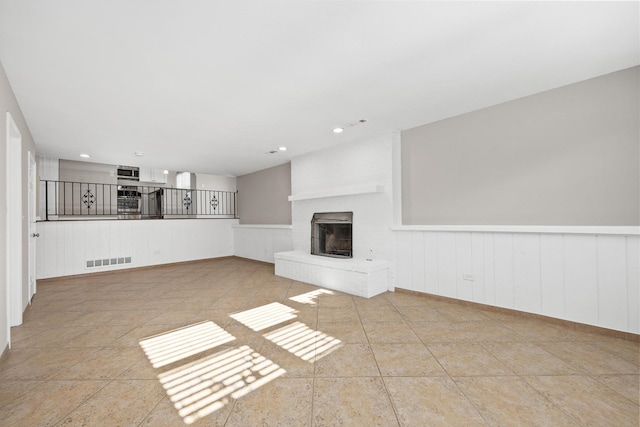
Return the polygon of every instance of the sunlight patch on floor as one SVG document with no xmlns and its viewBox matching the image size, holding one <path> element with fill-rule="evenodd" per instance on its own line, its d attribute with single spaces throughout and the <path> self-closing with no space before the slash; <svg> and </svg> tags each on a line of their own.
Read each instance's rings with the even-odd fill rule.
<svg viewBox="0 0 640 427">
<path fill-rule="evenodd" d="M 296 318 L 296 310 L 280 303 L 275 302 L 248 310 L 236 313 L 230 315 L 230 317 L 257 332 L 280 323 Z"/>
<path fill-rule="evenodd" d="M 161 374 L 158 377 L 167 394 L 185 423 L 190 424 L 220 409 L 230 402 L 230 398 L 237 399 L 243 396 L 287 372 L 274 363 L 245 345 L 231 349 L 225 350 Z"/>
<path fill-rule="evenodd" d="M 320 331 L 315 330 L 300 322 L 295 322 L 288 325 L 263 335 L 263 337 L 284 349 L 306 361 L 312 362 L 316 361 L 342 346 L 342 342 L 338 339 L 330 336 Z"/>
<path fill-rule="evenodd" d="M 235 337 L 211 321 L 206 321 L 164 333 L 151 337 L 146 338 L 140 341 L 140 345 L 154 368 L 159 368 L 226 343 L 233 341 Z"/>
<path fill-rule="evenodd" d="M 299 303 L 313 305 L 318 305 L 316 300 L 318 296 L 325 294 L 332 295 L 335 293 L 329 290 L 323 289 L 319 289 L 302 294 L 288 298 L 291 300 Z"/>
</svg>

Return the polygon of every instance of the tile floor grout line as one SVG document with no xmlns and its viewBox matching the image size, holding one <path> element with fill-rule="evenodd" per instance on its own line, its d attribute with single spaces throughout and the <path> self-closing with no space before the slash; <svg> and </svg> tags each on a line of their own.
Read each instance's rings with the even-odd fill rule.
<svg viewBox="0 0 640 427">
<path fill-rule="evenodd" d="M 575 420 L 578 424 L 582 424 L 579 419 L 570 413 L 565 410 L 564 408 L 552 401 L 540 391 L 527 381 L 525 377 L 518 375 L 518 378 L 528 387 L 533 390 L 544 399 L 549 402 L 551 406 L 563 413 L 570 418 Z M 558 376 L 557 374 L 552 376 Z"/>
<path fill-rule="evenodd" d="M 620 376 L 633 375 L 638 376 L 638 374 L 589 374 L 587 376 L 595 381 L 599 384 L 607 388 L 616 394 L 628 400 L 640 408 L 640 401 L 635 400 L 628 397 L 624 395 L 618 391 L 614 389 L 607 384 L 597 379 L 598 376 L 610 375 L 613 376 Z"/>
<path fill-rule="evenodd" d="M 111 379 L 106 381 L 105 385 L 97 390 L 85 399 L 83 400 L 76 406 L 65 415 L 61 417 L 62 418 L 53 425 L 56 427 L 61 426 L 65 419 L 67 419 L 70 415 L 87 402 L 94 397 L 101 391 L 105 388 L 110 384 L 115 381 L 115 379 Z M 85 380 L 88 381 L 96 381 L 94 380 Z"/>
<path fill-rule="evenodd" d="M 372 348 L 370 340 L 365 328 L 364 327 L 360 313 L 356 305 L 355 310 L 357 315 L 360 323 L 360 325 L 363 329 L 367 340 L 367 345 L 372 355 L 375 364 L 378 371 L 379 377 L 381 381 L 385 391 L 387 399 L 390 405 L 396 420 L 397 425 L 401 427 L 400 419 L 397 410 L 387 386 L 381 371 L 378 361 Z M 377 378 L 376 376 L 372 378 Z"/>
<path fill-rule="evenodd" d="M 162 402 L 165 398 L 167 398 L 164 394 L 159 400 L 147 414 L 145 415 L 137 426 L 138 427 L 142 426 L 142 425 L 153 412 Z"/>
<path fill-rule="evenodd" d="M 315 393 L 316 381 L 317 359 L 317 344 L 315 350 L 316 352 L 313 365 L 313 373 L 311 379 L 311 385 L 312 383 L 311 392 L 311 397 L 309 419 L 309 426 L 314 426 L 314 415 Z M 317 306 L 315 312 L 316 323 L 315 330 L 318 331 L 319 315 L 319 310 L 320 302 L 318 297 Z"/>
</svg>

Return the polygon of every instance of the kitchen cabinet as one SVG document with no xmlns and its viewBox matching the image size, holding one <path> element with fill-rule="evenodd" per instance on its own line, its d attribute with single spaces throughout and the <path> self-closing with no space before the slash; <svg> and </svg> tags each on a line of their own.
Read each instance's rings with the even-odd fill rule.
<svg viewBox="0 0 640 427">
<path fill-rule="evenodd" d="M 140 167 L 139 170 L 139 178 L 140 182 L 161 183 L 166 184 L 167 180 L 167 175 L 165 175 L 163 170 L 161 169 L 146 168 Z"/>
</svg>

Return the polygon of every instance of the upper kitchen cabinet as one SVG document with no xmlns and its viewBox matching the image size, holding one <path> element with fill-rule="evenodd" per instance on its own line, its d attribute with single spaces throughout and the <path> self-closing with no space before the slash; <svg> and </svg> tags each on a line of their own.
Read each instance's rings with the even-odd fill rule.
<svg viewBox="0 0 640 427">
<path fill-rule="evenodd" d="M 162 169 L 156 169 L 140 167 L 139 170 L 139 179 L 141 182 L 158 183 L 166 184 L 167 180 L 167 176 Z"/>
</svg>

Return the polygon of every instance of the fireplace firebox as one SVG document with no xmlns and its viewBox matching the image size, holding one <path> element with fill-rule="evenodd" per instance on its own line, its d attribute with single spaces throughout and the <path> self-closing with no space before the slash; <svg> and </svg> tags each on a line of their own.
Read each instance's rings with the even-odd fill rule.
<svg viewBox="0 0 640 427">
<path fill-rule="evenodd" d="M 352 258 L 352 234 L 353 212 L 332 212 L 328 213 L 314 213 L 311 223 L 311 254 L 337 258 Z"/>
</svg>

